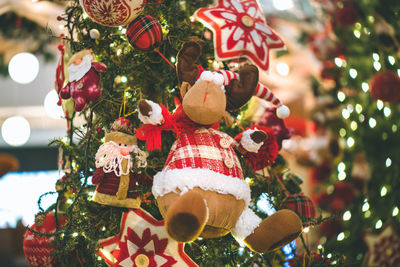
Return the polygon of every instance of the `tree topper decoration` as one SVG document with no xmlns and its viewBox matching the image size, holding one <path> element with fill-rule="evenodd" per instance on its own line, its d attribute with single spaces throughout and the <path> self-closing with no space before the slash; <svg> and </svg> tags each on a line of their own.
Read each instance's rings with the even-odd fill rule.
<svg viewBox="0 0 400 267">
<path fill-rule="evenodd" d="M 268 70 L 269 66 L 269 50 L 271 49 L 284 47 L 284 42 L 266 23 L 263 12 L 257 0 L 246 0 L 242 1 L 234 0 L 218 0 L 217 6 L 208 8 L 201 8 L 194 13 L 195 18 L 213 31 L 214 35 L 215 58 L 218 60 L 227 60 L 242 57 L 246 57 L 263 70 Z"/>
</svg>

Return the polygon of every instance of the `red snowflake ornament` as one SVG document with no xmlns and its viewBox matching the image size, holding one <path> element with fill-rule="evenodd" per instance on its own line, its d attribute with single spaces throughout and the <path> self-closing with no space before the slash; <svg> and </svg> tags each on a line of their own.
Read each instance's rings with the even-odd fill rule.
<svg viewBox="0 0 400 267">
<path fill-rule="evenodd" d="M 364 266 L 376 266 L 383 267 L 400 266 L 400 238 L 391 224 L 387 224 L 381 232 L 380 234 L 367 233 L 364 237 L 364 239 L 368 247 L 368 252 L 365 258 L 364 262 Z"/>
<path fill-rule="evenodd" d="M 266 23 L 263 12 L 257 0 L 244 0 L 239 2 L 238 0 L 218 0 L 217 6 L 208 8 L 201 8 L 194 13 L 195 18 L 213 31 L 214 35 L 215 58 L 218 60 L 225 60 L 243 57 L 246 57 L 263 70 L 268 70 L 269 64 L 269 50 L 271 49 L 284 47 L 284 42 Z"/>
<path fill-rule="evenodd" d="M 99 242 L 103 248 L 99 250 L 99 255 L 106 261 L 109 266 L 121 267 L 148 266 L 154 267 L 158 266 L 162 267 L 175 266 L 186 266 L 193 267 L 198 266 L 184 253 L 184 244 L 170 239 L 165 230 L 163 221 L 157 221 L 149 214 L 143 210 L 137 209 L 123 214 L 121 225 L 121 230 L 119 235 L 103 240 Z"/>
</svg>

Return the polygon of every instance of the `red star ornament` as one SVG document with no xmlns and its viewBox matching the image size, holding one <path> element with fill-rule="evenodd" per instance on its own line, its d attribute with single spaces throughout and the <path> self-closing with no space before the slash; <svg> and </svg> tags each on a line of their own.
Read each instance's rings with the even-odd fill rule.
<svg viewBox="0 0 400 267">
<path fill-rule="evenodd" d="M 400 266 L 400 238 L 397 234 L 392 224 L 387 224 L 382 231 L 378 234 L 369 233 L 365 234 L 364 239 L 368 247 L 368 252 L 365 257 L 363 266 L 374 267 L 385 267 Z"/>
<path fill-rule="evenodd" d="M 195 12 L 194 17 L 213 31 L 214 35 L 215 58 L 218 60 L 225 60 L 243 57 L 250 59 L 256 65 L 263 70 L 268 70 L 269 64 L 269 50 L 271 49 L 284 47 L 284 42 L 266 23 L 263 12 L 257 0 L 218 0 L 217 6 L 208 8 L 201 8 Z"/>
<path fill-rule="evenodd" d="M 184 253 L 184 244 L 170 239 L 165 230 L 163 221 L 157 221 L 149 214 L 143 210 L 139 209 L 124 213 L 121 222 L 121 230 L 119 235 L 103 240 L 99 242 L 103 248 L 99 250 L 99 255 L 106 261 L 109 266 L 122 267 L 134 267 L 132 266 L 142 267 L 146 266 L 153 267 L 185 266 L 194 267 L 198 266 Z"/>
</svg>

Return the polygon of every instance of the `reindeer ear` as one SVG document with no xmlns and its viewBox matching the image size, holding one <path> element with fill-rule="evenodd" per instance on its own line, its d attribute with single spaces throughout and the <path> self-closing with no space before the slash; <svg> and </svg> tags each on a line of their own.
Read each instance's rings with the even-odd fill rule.
<svg viewBox="0 0 400 267">
<path fill-rule="evenodd" d="M 177 73 L 179 85 L 183 82 L 188 82 L 191 86 L 196 82 L 198 75 L 198 68 L 196 63 L 199 58 L 201 54 L 201 49 L 200 45 L 195 42 L 187 42 L 183 44 L 183 45 L 177 56 Z"/>
<path fill-rule="evenodd" d="M 187 92 L 188 91 L 189 91 L 191 87 L 191 85 L 187 82 L 182 82 L 181 86 L 180 87 L 180 93 L 183 100 L 184 95 L 185 96 Z"/>
<path fill-rule="evenodd" d="M 258 83 L 259 77 L 258 68 L 253 65 L 245 65 L 239 72 L 239 80 L 233 78 L 230 83 L 225 86 L 227 102 L 227 110 L 231 111 L 239 108 L 248 102 L 253 95 L 255 90 Z"/>
</svg>

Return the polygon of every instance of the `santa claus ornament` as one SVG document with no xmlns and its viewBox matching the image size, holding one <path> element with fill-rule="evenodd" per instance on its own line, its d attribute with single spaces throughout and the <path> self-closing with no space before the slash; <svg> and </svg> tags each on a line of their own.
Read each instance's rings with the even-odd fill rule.
<svg viewBox="0 0 400 267">
<path fill-rule="evenodd" d="M 256 65 L 263 70 L 268 70 L 269 64 L 269 50 L 276 48 L 284 48 L 284 42 L 266 23 L 262 9 L 257 0 L 245 0 L 241 1 L 235 0 L 218 0 L 217 6 L 208 8 L 201 8 L 194 13 L 195 18 L 213 31 L 214 35 L 215 58 L 218 60 L 225 60 L 243 57 L 250 59 Z"/>
<path fill-rule="evenodd" d="M 130 123 L 126 118 L 119 118 L 114 123 L 110 132 L 105 135 L 105 143 L 100 146 L 96 154 L 96 169 L 93 175 L 92 184 L 97 185 L 93 200 L 101 204 L 121 207 L 134 208 L 139 208 L 141 203 L 140 192 L 137 185 L 150 185 L 151 182 L 146 175 L 133 172 L 134 167 L 146 167 L 146 154 L 137 147 L 137 141 Z M 131 152 L 136 156 L 132 158 Z"/>
<path fill-rule="evenodd" d="M 136 18 L 143 10 L 143 4 L 144 0 L 80 0 L 80 3 L 83 9 L 90 18 L 97 23 L 101 24 L 101 25 L 113 27 L 118 26 L 123 26 L 127 24 Z"/>
<path fill-rule="evenodd" d="M 184 244 L 177 242 L 169 237 L 165 231 L 163 221 L 158 221 L 145 211 L 140 209 L 136 209 L 123 214 L 121 221 L 121 225 L 120 234 L 100 241 L 99 243 L 102 247 L 99 251 L 99 255 L 104 259 L 109 266 L 118 267 L 130 267 L 135 266 L 139 267 L 156 266 L 164 267 L 175 266 L 183 266 L 194 267 L 198 266 L 184 253 Z"/>
<path fill-rule="evenodd" d="M 224 76 L 220 73 L 205 71 L 198 78 L 199 68 L 196 63 L 201 54 L 201 48 L 195 41 L 184 44 L 177 57 L 177 68 L 178 80 L 181 87 L 182 105 L 171 115 L 165 107 L 148 100 L 140 100 L 139 105 L 139 119 L 146 125 L 137 130 L 137 137 L 146 141 L 148 149 L 161 148 L 161 130 L 173 130 L 177 136 L 177 140 L 172 146 L 163 170 L 154 176 L 152 192 L 157 201 L 159 209 L 165 220 L 166 231 L 171 238 L 179 242 L 190 242 L 200 237 L 207 238 L 221 237 L 231 232 L 235 238 L 244 242 L 254 251 L 262 253 L 280 247 L 296 238 L 302 232 L 302 225 L 298 216 L 291 210 L 280 210 L 264 220 L 260 218 L 249 208 L 250 200 L 250 188 L 245 180 L 239 159 L 234 149 L 238 149 L 242 153 L 259 153 L 267 136 L 265 132 L 251 128 L 244 132 L 241 139 L 236 141 L 226 134 L 218 130 L 217 126 L 227 110 L 235 110 L 245 104 L 253 95 L 258 83 L 258 68 L 253 65 L 247 65 L 241 69 L 237 78 Z"/>
<path fill-rule="evenodd" d="M 40 237 L 32 232 L 27 230 L 24 237 L 23 246 L 25 257 L 27 261 L 31 267 L 50 267 L 57 266 L 55 258 L 52 254 L 55 249 L 53 242 L 55 237 Z M 35 219 L 35 223 L 29 228 L 35 231 L 47 234 L 55 233 L 56 229 L 56 216 L 52 213 L 48 213 L 46 214 L 38 214 Z M 67 220 L 64 218 L 58 218 L 58 222 L 59 226 L 63 225 Z"/>
<path fill-rule="evenodd" d="M 88 103 L 97 101 L 101 95 L 101 91 L 99 85 L 99 79 L 100 81 L 99 73 L 107 71 L 107 66 L 103 63 L 94 61 L 94 55 L 91 50 L 86 49 L 74 54 L 69 61 L 68 66 L 68 74 L 69 76 L 67 85 L 60 90 L 59 94 L 63 100 L 71 98 L 75 101 L 74 111 L 78 112 L 82 111 Z"/>
</svg>

